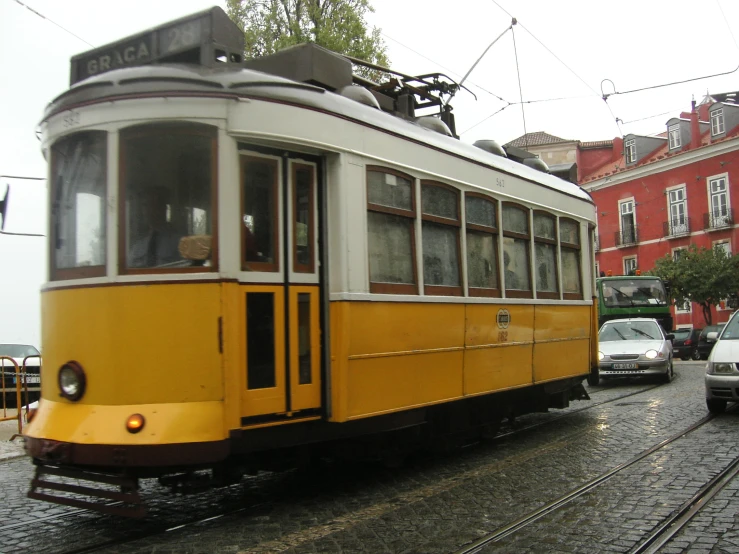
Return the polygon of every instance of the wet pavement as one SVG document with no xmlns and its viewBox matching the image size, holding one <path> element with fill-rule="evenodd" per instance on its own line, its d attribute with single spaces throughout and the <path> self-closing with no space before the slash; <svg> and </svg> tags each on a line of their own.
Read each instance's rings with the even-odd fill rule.
<svg viewBox="0 0 739 554">
<path fill-rule="evenodd" d="M 172 495 L 154 483 L 146 482 L 143 493 L 151 509 L 151 518 L 139 523 L 25 499 L 33 468 L 26 457 L 0 461 L 0 553 L 39 551 L 61 553 L 99 546 L 99 552 L 257 553 L 288 552 L 449 553 L 541 507 L 706 417 L 703 388 L 704 362 L 676 362 L 676 379 L 663 386 L 651 381 L 615 381 L 589 388 L 592 400 L 573 402 L 568 409 L 527 416 L 505 425 L 501 432 L 520 431 L 490 443 L 476 445 L 444 455 L 418 455 L 396 470 L 369 464 L 326 463 L 308 472 L 260 475 L 228 488 L 186 497 Z M 739 413 L 727 413 L 630 467 L 574 501 L 500 541 L 483 547 L 483 552 L 627 552 L 739 454 Z M 731 482 L 660 552 L 739 552 L 739 483 Z M 187 522 L 191 524 L 166 533 L 152 533 Z M 148 531 L 152 536 L 131 540 Z"/>
</svg>

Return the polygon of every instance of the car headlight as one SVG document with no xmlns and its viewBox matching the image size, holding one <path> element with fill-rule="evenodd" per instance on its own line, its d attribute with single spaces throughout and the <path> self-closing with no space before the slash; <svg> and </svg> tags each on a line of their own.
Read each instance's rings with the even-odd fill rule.
<svg viewBox="0 0 739 554">
<path fill-rule="evenodd" d="M 734 363 L 724 363 L 708 362 L 707 367 L 708 373 L 715 374 L 729 374 L 734 373 Z"/>
<path fill-rule="evenodd" d="M 598 354 L 600 362 L 601 361 L 605 358 L 605 356 L 603 352 L 599 351 Z"/>
<path fill-rule="evenodd" d="M 644 355 L 646 358 L 650 359 L 654 359 L 658 357 L 659 353 L 655 350 L 648 350 Z"/>
<path fill-rule="evenodd" d="M 60 368 L 58 375 L 58 383 L 62 397 L 72 401 L 77 401 L 83 396 L 86 386 L 86 378 L 85 373 L 81 365 L 73 361 L 69 361 Z"/>
</svg>

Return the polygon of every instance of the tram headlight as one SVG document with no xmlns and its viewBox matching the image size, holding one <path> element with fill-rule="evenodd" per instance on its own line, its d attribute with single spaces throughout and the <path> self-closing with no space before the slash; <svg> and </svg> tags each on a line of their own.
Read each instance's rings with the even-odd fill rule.
<svg viewBox="0 0 739 554">
<path fill-rule="evenodd" d="M 72 401 L 77 401 L 82 397 L 85 391 L 86 383 L 86 379 L 84 371 L 79 363 L 71 361 L 63 365 L 60 369 L 58 375 L 58 383 L 60 390 L 61 396 Z"/>
</svg>

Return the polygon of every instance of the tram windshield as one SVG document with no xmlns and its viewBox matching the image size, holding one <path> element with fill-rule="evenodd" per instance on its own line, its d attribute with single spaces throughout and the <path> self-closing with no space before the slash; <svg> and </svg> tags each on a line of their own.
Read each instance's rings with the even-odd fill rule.
<svg viewBox="0 0 739 554">
<path fill-rule="evenodd" d="M 125 198 L 125 253 L 126 267 L 130 269 L 176 269 L 197 266 L 212 267 L 212 231 L 215 227 L 214 195 L 215 185 L 213 177 L 215 149 L 214 133 L 211 127 L 200 125 L 168 125 L 135 126 L 122 133 L 122 171 L 123 177 L 121 197 Z"/>
<path fill-rule="evenodd" d="M 77 133 L 64 138 L 55 143 L 51 151 L 52 164 L 51 245 L 52 277 L 57 278 L 103 274 L 106 257 L 106 217 L 105 202 L 107 181 L 106 176 L 107 136 L 105 132 L 95 131 Z"/>
<path fill-rule="evenodd" d="M 610 307 L 627 307 L 639 305 L 645 305 L 663 306 L 667 304 L 664 286 L 659 279 L 631 279 L 626 278 L 622 279 L 605 281 L 602 284 L 602 295 L 605 306 Z"/>
</svg>

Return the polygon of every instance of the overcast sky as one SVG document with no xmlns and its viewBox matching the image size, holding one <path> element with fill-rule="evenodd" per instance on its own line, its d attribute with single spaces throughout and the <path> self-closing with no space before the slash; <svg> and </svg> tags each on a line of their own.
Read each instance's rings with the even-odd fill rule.
<svg viewBox="0 0 739 554">
<path fill-rule="evenodd" d="M 610 97 L 607 103 L 601 99 L 602 92 L 620 92 L 736 70 L 739 65 L 739 3 L 735 0 L 708 0 L 699 3 L 680 0 L 622 0 L 614 4 L 595 0 L 466 0 L 370 0 L 376 10 L 370 22 L 382 30 L 393 69 L 414 74 L 440 71 L 459 81 L 492 40 L 509 28 L 512 15 L 519 23 L 492 47 L 466 81 L 477 97 L 461 91 L 453 103 L 461 140 L 494 139 L 503 144 L 523 134 L 527 132 L 543 131 L 562 138 L 586 141 L 607 140 L 624 133 L 651 134 L 664 131 L 667 119 L 689 109 L 693 96 L 699 103 L 706 93 L 738 90 L 739 72 L 689 83 Z M 95 47 L 177 18 L 224 2 L 209 0 L 130 0 L 115 2 L 101 0 L 0 0 L 0 175 L 44 176 L 47 169 L 34 133 L 47 103 L 68 87 L 70 56 Z M 39 290 L 46 278 L 45 239 L 0 235 L 0 342 L 40 343 L 40 313 Z M 14 187 L 5 231 L 46 233 L 45 183 L 15 181 L 1 178 L 0 197 L 9 182 Z M 525 104 L 522 115 L 520 100 L 567 99 Z M 27 10 L 26 5 L 43 15 L 45 19 Z"/>
</svg>

